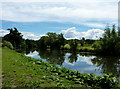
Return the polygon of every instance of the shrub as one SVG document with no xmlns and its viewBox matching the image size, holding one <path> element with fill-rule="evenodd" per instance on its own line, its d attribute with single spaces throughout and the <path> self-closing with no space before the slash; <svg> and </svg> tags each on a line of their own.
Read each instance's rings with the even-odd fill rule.
<svg viewBox="0 0 120 89">
<path fill-rule="evenodd" d="M 13 45 L 8 41 L 4 41 L 2 45 L 4 48 L 5 46 L 11 49 L 13 49 Z"/>
<path fill-rule="evenodd" d="M 71 48 L 69 44 L 65 44 L 64 47 L 64 49 L 70 49 Z"/>
<path fill-rule="evenodd" d="M 99 41 L 95 41 L 92 45 L 92 46 L 95 50 L 96 51 L 100 50 L 101 48 L 101 42 Z"/>
</svg>

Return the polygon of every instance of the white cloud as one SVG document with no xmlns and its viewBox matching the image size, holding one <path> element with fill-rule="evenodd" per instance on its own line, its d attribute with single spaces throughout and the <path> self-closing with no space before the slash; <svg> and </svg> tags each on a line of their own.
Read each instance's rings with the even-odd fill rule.
<svg viewBox="0 0 120 89">
<path fill-rule="evenodd" d="M 67 39 L 82 39 L 80 38 L 85 37 L 87 39 L 99 39 L 99 37 L 101 37 L 104 32 L 103 30 L 97 29 L 91 29 L 85 32 L 82 32 L 76 31 L 76 27 L 71 27 L 73 28 L 68 28 L 67 30 L 63 30 L 59 33 L 63 33 L 64 37 Z M 46 36 L 44 35 L 45 34 L 41 35 L 31 32 L 21 32 L 23 36 L 23 38 L 27 39 L 31 39 L 36 40 L 40 39 L 41 36 Z M 2 37 L 10 32 L 6 30 L 0 30 L 0 36 Z"/>
<path fill-rule="evenodd" d="M 86 23 L 82 25 L 86 25 L 92 27 L 97 27 L 104 28 L 105 26 L 105 24 L 93 23 Z"/>
<path fill-rule="evenodd" d="M 89 1 L 87 0 L 79 2 L 76 0 L 73 2 L 73 0 L 67 1 L 69 0 L 66 0 L 66 2 L 62 0 L 62 2 L 39 2 L 35 3 L 31 2 L 30 3 L 26 2 L 18 3 L 19 2 L 13 3 L 9 3 L 11 2 L 6 3 L 2 3 L 2 19 L 5 20 L 16 21 L 20 22 L 33 21 L 49 21 L 66 22 L 70 22 L 79 24 L 80 23 L 92 26 L 92 24 L 88 24 L 88 21 L 97 21 L 101 21 L 103 25 L 103 22 L 107 22 L 105 24 L 110 22 L 111 23 L 115 22 L 116 25 L 117 21 L 117 17 L 118 13 L 117 6 L 117 0 L 111 0 L 107 1 L 99 0 L 96 1 L 96 0 Z M 102 27 L 102 25 L 98 25 L 97 22 L 96 22 L 96 26 Z M 114 14 L 113 12 L 114 10 Z"/>
<path fill-rule="evenodd" d="M 64 63 L 65 63 L 69 65 L 74 66 L 74 63 L 76 62 L 70 63 L 69 55 L 70 57 L 71 54 L 70 53 L 66 53 L 65 59 Z"/>
<path fill-rule="evenodd" d="M 21 32 L 23 36 L 23 38 L 27 39 L 31 39 L 36 40 L 40 39 L 41 36 L 45 36 L 43 35 L 38 35 L 34 33 L 30 32 Z M 9 31 L 5 30 L 0 30 L 0 37 L 2 37 L 6 35 L 7 34 L 9 34 Z"/>
<path fill-rule="evenodd" d="M 24 55 L 31 57 L 39 56 L 39 53 L 36 51 L 32 52 L 30 52 L 30 53 L 26 55 L 26 54 Z"/>
<path fill-rule="evenodd" d="M 87 56 L 80 56 L 79 54 L 78 58 L 80 58 L 76 61 L 80 61 L 85 62 L 90 65 L 94 65 L 93 64 L 90 59 L 92 59 L 96 56 L 85 57 Z"/>
<path fill-rule="evenodd" d="M 9 33 L 9 31 L 3 30 L 1 28 L 0 33 L 0 37 L 2 37 L 7 34 Z"/>
<path fill-rule="evenodd" d="M 76 31 L 76 28 L 74 27 L 70 28 L 66 29 L 68 30 L 62 30 L 61 33 L 63 33 L 64 37 L 67 39 L 82 39 L 80 38 L 85 37 L 87 39 L 99 39 L 102 35 L 104 32 L 103 30 L 97 29 L 91 29 L 85 32 L 80 32 Z"/>
<path fill-rule="evenodd" d="M 40 39 L 41 35 L 37 35 L 31 32 L 21 32 L 23 36 L 23 38 L 27 39 L 31 39 L 36 40 Z"/>
<path fill-rule="evenodd" d="M 28 0 L 30 1 L 26 0 L 0 0 L 3 2 L 108 2 L 108 1 L 111 2 L 118 2 L 120 0 L 106 0 L 106 1 L 104 0 L 83 0 L 85 1 L 81 0 Z"/>
</svg>

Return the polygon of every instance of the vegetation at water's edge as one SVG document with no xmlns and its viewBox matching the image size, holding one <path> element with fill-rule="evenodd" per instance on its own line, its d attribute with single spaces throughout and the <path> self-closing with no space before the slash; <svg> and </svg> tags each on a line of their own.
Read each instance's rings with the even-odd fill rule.
<svg viewBox="0 0 120 89">
<path fill-rule="evenodd" d="M 119 57 L 120 53 L 120 27 L 117 32 L 115 29 L 115 25 L 113 25 L 112 29 L 108 27 L 106 27 L 105 32 L 103 35 L 103 37 L 99 40 L 94 43 L 93 46 L 94 47 L 96 52 L 100 54 L 107 55 L 118 55 Z"/>
<path fill-rule="evenodd" d="M 31 88 L 32 87 L 36 88 L 45 87 L 70 87 L 68 88 L 75 87 L 81 87 L 81 89 L 117 89 L 118 85 L 118 81 L 114 81 L 117 79 L 111 75 L 108 75 L 106 74 L 102 76 L 96 76 L 93 74 L 82 74 L 77 71 L 73 71 L 65 68 L 63 67 L 56 67 L 55 65 L 47 63 L 48 62 L 42 62 L 41 60 L 35 59 L 28 57 L 27 57 L 20 53 L 18 53 L 14 51 L 7 48 L 3 48 L 2 53 L 3 51 L 3 59 L 2 63 L 3 71 L 2 69 L 3 79 L 3 87 L 27 87 Z"/>
<path fill-rule="evenodd" d="M 33 87 L 37 88 L 37 87 L 41 88 L 39 87 L 66 87 L 64 86 L 71 87 L 80 87 L 84 89 L 86 89 L 86 87 L 78 84 L 75 84 L 74 81 L 70 81 L 63 77 L 59 76 L 59 74 L 57 73 L 51 72 L 53 71 L 51 70 L 56 68 L 55 65 L 50 64 L 43 62 L 39 60 L 24 56 L 23 54 L 19 53 L 16 52 L 7 48 L 3 48 L 2 50 L 3 54 L 2 61 L 3 59 L 2 64 L 2 75 L 3 75 L 2 79 L 3 83 L 2 87 L 4 88 L 5 87 L 29 87 L 29 88 Z"/>
<path fill-rule="evenodd" d="M 77 71 L 75 72 L 67 69 L 63 67 L 59 68 L 52 64 L 46 63 L 39 60 L 34 59 L 27 57 L 26 57 L 22 54 L 16 52 L 22 52 L 32 49 L 52 50 L 55 49 L 59 50 L 72 51 L 73 53 L 80 52 L 93 52 L 98 54 L 111 55 L 118 55 L 119 57 L 120 51 L 120 30 L 116 31 L 115 29 L 115 25 L 114 24 L 112 28 L 106 27 L 103 35 L 100 39 L 96 40 L 88 39 L 83 38 L 79 40 L 77 39 L 66 40 L 63 35 L 63 34 L 50 33 L 49 31 L 46 35 L 47 36 L 42 36 L 39 40 L 35 41 L 35 40 L 24 39 L 20 32 L 16 28 L 12 29 L 7 29 L 11 32 L 3 37 L 3 41 L 4 42 L 0 43 L 0 47 L 6 47 L 11 48 L 9 49 L 8 49 L 4 48 L 3 51 L 3 87 L 47 87 L 45 86 L 52 87 L 79 87 L 86 88 L 87 86 L 87 89 L 93 87 L 91 88 L 100 89 L 98 88 L 105 89 L 117 89 L 117 85 L 118 83 L 115 78 L 111 75 L 106 74 L 102 76 L 96 76 L 93 74 L 82 74 Z M 9 50 L 13 49 L 16 51 L 13 51 Z"/>
<path fill-rule="evenodd" d="M 23 37 L 19 31 L 18 32 L 17 28 L 11 29 L 13 28 L 7 30 L 11 31 L 10 32 L 10 33 L 4 36 L 3 39 L 3 46 L 7 46 L 12 49 L 14 49 L 19 52 L 22 52 L 27 50 L 28 49 L 33 49 L 31 48 L 38 49 L 43 49 L 47 50 L 45 49 L 53 50 L 51 49 L 64 50 L 78 52 L 93 52 L 97 54 L 112 55 L 119 55 L 120 53 L 120 29 L 118 29 L 118 32 L 115 28 L 115 26 L 114 24 L 112 28 L 109 27 L 109 26 L 105 28 L 105 31 L 103 35 L 100 39 L 96 40 L 90 39 L 86 39 L 83 37 L 84 38 L 77 40 L 79 39 L 74 39 L 66 40 L 63 35 L 63 34 L 50 33 L 49 31 L 46 35 L 47 36 L 42 36 L 39 40 L 35 41 L 36 40 L 23 39 Z M 7 41 L 9 42 L 6 42 Z"/>
</svg>

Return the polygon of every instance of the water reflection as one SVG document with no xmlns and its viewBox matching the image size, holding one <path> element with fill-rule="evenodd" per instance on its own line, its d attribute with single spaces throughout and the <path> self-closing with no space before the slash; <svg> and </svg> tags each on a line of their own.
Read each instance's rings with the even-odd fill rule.
<svg viewBox="0 0 120 89">
<path fill-rule="evenodd" d="M 42 50 L 36 50 L 38 51 L 31 52 L 28 54 L 25 55 L 30 56 L 34 58 L 41 59 L 44 61 L 47 61 L 53 64 L 55 64 L 59 66 L 63 66 L 67 68 L 70 68 L 72 70 L 77 70 L 82 73 L 95 73 L 96 75 L 100 75 L 106 73 L 111 73 L 118 77 L 120 76 L 120 58 L 118 57 L 111 57 L 99 56 L 91 55 L 88 53 L 77 53 L 75 52 L 71 53 L 67 53 L 63 51 L 51 50 L 44 50 L 40 49 Z"/>
<path fill-rule="evenodd" d="M 95 58 L 91 59 L 92 63 L 97 65 L 98 67 L 101 66 L 102 71 L 100 72 L 105 73 L 111 73 L 118 77 L 120 76 L 120 57 L 115 57 L 101 56 L 96 56 Z"/>
<path fill-rule="evenodd" d="M 75 52 L 71 53 L 71 54 L 68 58 L 71 60 L 68 62 L 72 63 L 77 61 L 77 57 L 78 57 L 76 52 Z"/>
<path fill-rule="evenodd" d="M 39 56 L 40 54 L 41 59 L 45 59 L 49 62 L 53 64 L 56 64 L 61 66 L 65 59 L 64 56 L 65 56 L 65 52 L 54 50 L 44 50 L 40 49 L 42 50 L 38 50 Z"/>
</svg>

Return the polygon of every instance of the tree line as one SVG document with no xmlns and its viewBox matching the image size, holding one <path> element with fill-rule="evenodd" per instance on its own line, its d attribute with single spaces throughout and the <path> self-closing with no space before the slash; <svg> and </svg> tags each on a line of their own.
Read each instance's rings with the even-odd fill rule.
<svg viewBox="0 0 120 89">
<path fill-rule="evenodd" d="M 42 36 L 39 40 L 36 40 L 24 39 L 22 34 L 16 29 L 18 28 L 14 28 L 7 29 L 11 32 L 10 33 L 4 36 L 3 39 L 3 46 L 8 46 L 12 49 L 17 50 L 15 51 L 21 52 L 32 49 L 36 49 L 51 50 L 55 49 L 58 50 L 64 50 L 76 52 L 83 51 L 90 52 L 94 52 L 98 54 L 113 55 L 119 55 L 120 53 L 120 32 L 119 28 L 118 30 L 115 29 L 115 25 L 113 25 L 111 29 L 108 25 L 105 29 L 105 31 L 103 35 L 100 39 L 96 40 L 91 39 L 87 39 L 83 38 L 79 40 L 77 39 L 73 39 L 69 40 L 65 39 L 62 33 L 58 34 L 50 32 L 47 33 L 46 36 Z"/>
</svg>

